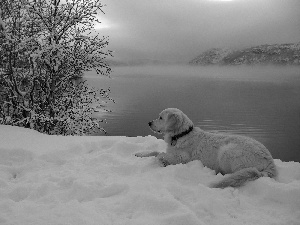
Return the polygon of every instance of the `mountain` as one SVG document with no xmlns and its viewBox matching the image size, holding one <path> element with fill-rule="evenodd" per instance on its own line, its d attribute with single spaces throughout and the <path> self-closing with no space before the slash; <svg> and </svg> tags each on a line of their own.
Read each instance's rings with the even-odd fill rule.
<svg viewBox="0 0 300 225">
<path fill-rule="evenodd" d="M 261 45 L 253 47 L 242 49 L 235 50 L 219 48 L 214 48 L 204 52 L 189 62 L 189 64 L 196 65 L 257 65 L 255 64 L 264 65 L 268 64 L 289 65 L 300 65 L 300 42 L 295 44 L 283 44 Z"/>
<path fill-rule="evenodd" d="M 216 48 L 212 48 L 214 49 L 210 49 L 204 52 L 188 63 L 193 64 L 206 65 L 221 64 L 223 59 L 227 56 L 234 52 L 230 49 Z"/>
</svg>

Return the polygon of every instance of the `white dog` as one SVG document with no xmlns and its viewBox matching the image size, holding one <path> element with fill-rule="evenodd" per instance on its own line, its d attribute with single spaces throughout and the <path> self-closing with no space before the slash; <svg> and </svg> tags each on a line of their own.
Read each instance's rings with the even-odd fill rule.
<svg viewBox="0 0 300 225">
<path fill-rule="evenodd" d="M 184 113 L 177 109 L 173 108 L 163 110 L 160 114 L 159 118 L 148 123 L 153 132 L 164 133 L 164 139 L 168 144 L 166 153 L 152 152 L 145 152 L 137 153 L 136 156 L 143 157 L 156 156 L 160 163 L 164 166 L 172 164 L 187 163 L 194 160 L 200 160 L 204 166 L 214 170 L 218 173 L 227 174 L 232 174 L 218 183 L 211 185 L 211 187 L 218 188 L 224 188 L 229 186 L 234 187 L 238 187 L 249 181 L 254 180 L 263 176 L 276 177 L 277 171 L 272 157 L 270 153 L 263 144 L 251 138 L 242 136 L 217 133 L 206 132 L 197 127 L 194 127 L 192 122 Z"/>
</svg>

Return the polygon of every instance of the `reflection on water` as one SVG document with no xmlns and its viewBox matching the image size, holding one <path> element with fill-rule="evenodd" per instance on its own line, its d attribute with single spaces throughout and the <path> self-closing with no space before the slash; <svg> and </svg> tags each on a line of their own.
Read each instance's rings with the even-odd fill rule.
<svg viewBox="0 0 300 225">
<path fill-rule="evenodd" d="M 174 67 L 126 67 L 116 68 L 111 79 L 100 77 L 96 77 L 92 74 L 88 74 L 87 79 L 91 85 L 103 88 L 111 87 L 111 96 L 118 102 L 109 106 L 114 112 L 105 116 L 108 123 L 104 126 L 110 136 L 141 136 L 154 135 L 161 138 L 162 137 L 151 132 L 147 125 L 148 121 L 155 119 L 160 111 L 169 107 L 175 107 L 180 109 L 188 115 L 195 124 L 205 130 L 225 132 L 250 136 L 262 142 L 271 152 L 274 158 L 278 158 L 287 161 L 300 161 L 300 69 L 283 67 L 232 67 L 228 68 L 222 67 Z"/>
</svg>

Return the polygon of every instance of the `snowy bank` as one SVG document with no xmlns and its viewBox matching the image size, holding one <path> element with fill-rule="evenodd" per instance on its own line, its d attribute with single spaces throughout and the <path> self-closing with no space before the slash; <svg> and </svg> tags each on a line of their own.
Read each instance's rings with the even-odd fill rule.
<svg viewBox="0 0 300 225">
<path fill-rule="evenodd" d="M 214 171 L 204 167 L 199 161 L 194 161 L 184 165 L 175 165 L 164 168 L 160 167 L 154 158 L 140 158 L 134 157 L 134 152 L 152 150 L 164 151 L 166 143 L 151 136 L 131 138 L 123 137 L 72 137 L 48 136 L 35 131 L 22 128 L 6 126 L 0 126 L 0 224 L 22 225 L 43 224 L 80 225 L 107 225 L 151 225 L 170 224 L 174 225 L 233 224 L 275 224 L 296 225 L 300 224 L 300 163 L 275 160 L 279 173 L 278 179 L 262 178 L 249 183 L 244 187 L 238 189 L 228 188 L 223 190 L 207 188 L 207 184 L 223 177 L 219 174 L 215 175 Z"/>
</svg>

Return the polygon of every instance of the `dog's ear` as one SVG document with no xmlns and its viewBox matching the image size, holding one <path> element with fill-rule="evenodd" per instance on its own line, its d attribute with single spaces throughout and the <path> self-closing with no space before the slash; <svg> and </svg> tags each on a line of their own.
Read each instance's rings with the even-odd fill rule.
<svg viewBox="0 0 300 225">
<path fill-rule="evenodd" d="M 166 131 L 169 132 L 173 132 L 175 134 L 179 131 L 181 124 L 180 117 L 181 116 L 175 113 L 169 113 L 167 117 L 167 127 Z"/>
</svg>

